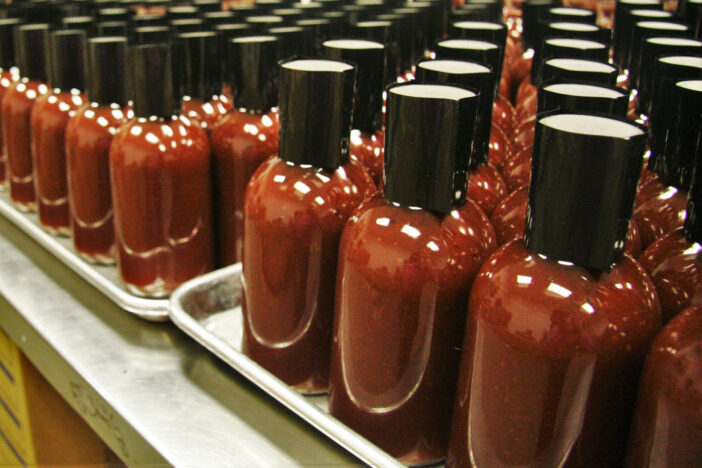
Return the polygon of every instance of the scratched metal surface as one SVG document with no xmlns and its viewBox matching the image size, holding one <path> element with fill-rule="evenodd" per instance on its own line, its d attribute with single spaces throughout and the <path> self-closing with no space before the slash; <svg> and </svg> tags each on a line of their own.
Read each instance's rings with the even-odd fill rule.
<svg viewBox="0 0 702 468">
<path fill-rule="evenodd" d="M 170 324 L 146 322 L 124 312 L 5 220 L 0 218 L 0 325 L 21 348 L 64 397 L 126 463 L 136 466 L 169 464 L 188 467 L 334 465 L 358 464 L 356 460 L 225 365 Z"/>
</svg>

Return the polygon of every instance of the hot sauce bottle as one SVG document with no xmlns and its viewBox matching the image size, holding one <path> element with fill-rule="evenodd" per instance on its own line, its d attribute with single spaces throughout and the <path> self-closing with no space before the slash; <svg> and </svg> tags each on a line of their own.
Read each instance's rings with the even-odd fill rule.
<svg viewBox="0 0 702 468">
<path fill-rule="evenodd" d="M 443 459 L 446 452 L 451 405 L 455 387 L 467 296 L 474 275 L 495 247 L 494 235 L 482 211 L 466 197 L 470 150 L 478 95 L 469 90 L 443 84 L 417 84 L 409 83 L 388 88 L 385 181 L 382 194 L 367 200 L 354 214 L 345 227 L 340 246 L 330 388 L 329 410 L 332 415 L 404 463 L 410 465 L 429 464 Z"/>
<path fill-rule="evenodd" d="M 244 317 L 243 350 L 251 358 L 289 385 L 304 393 L 319 393 L 327 390 L 334 307 L 334 283 L 341 232 L 347 220 L 362 201 L 375 192 L 374 184 L 365 169 L 348 155 L 355 74 L 354 66 L 346 62 L 314 59 L 293 60 L 282 63 L 280 93 L 280 155 L 267 159 L 255 173 L 246 191 L 244 217 L 243 280 L 243 313 Z"/>
<path fill-rule="evenodd" d="M 8 88 L 1 103 L 3 134 L 7 157 L 7 176 L 10 195 L 13 203 L 20 211 L 36 211 L 37 207 L 34 188 L 30 133 L 30 118 L 32 109 L 38 97 L 48 92 L 48 79 L 50 47 L 49 42 L 49 24 L 29 24 L 16 27 L 15 33 L 15 50 L 21 78 Z"/>
<path fill-rule="evenodd" d="M 244 207 L 244 197 L 247 184 L 258 167 L 270 156 L 278 152 L 277 80 L 278 38 L 274 36 L 243 36 L 231 40 L 228 44 L 228 73 L 231 84 L 234 109 L 213 127 L 211 136 L 215 182 L 214 193 L 218 256 L 217 264 L 221 267 L 241 261 L 242 257 Z"/>
<path fill-rule="evenodd" d="M 622 252 L 646 141 L 645 130 L 622 119 L 582 114 L 553 114 L 538 120 L 525 240 L 512 241 L 497 251 L 483 266 L 472 286 L 447 466 L 621 466 L 638 376 L 647 349 L 661 325 L 660 309 L 653 285 L 638 263 Z"/>
<path fill-rule="evenodd" d="M 71 219 L 70 225 L 74 248 L 80 256 L 95 263 L 110 264 L 115 262 L 115 244 L 109 168 L 109 151 L 112 140 L 122 126 L 133 117 L 131 109 L 127 107 L 125 73 L 127 39 L 122 37 L 90 38 L 87 43 L 89 69 L 90 73 L 86 90 L 86 102 L 69 121 L 66 130 L 66 151 L 69 203 Z"/>
<path fill-rule="evenodd" d="M 331 59 L 348 61 L 354 63 L 357 68 L 357 83 L 352 122 L 352 128 L 350 144 L 350 156 L 357 159 L 368 171 L 378 188 L 382 185 L 383 171 L 384 135 L 382 127 L 383 87 L 383 75 L 377 71 L 384 67 L 385 57 L 385 46 L 379 42 L 364 40 L 342 39 L 336 39 L 323 42 L 323 49 L 325 56 Z"/>
<path fill-rule="evenodd" d="M 19 72 L 16 66 L 14 43 L 14 29 L 21 23 L 21 19 L 0 19 L 0 104 L 8 88 L 19 79 Z M 7 181 L 6 170 L 7 157 L 6 152 L 6 146 L 2 134 L 3 122 L 1 105 L 0 108 L 0 191 L 5 190 Z"/>
<path fill-rule="evenodd" d="M 133 90 L 134 119 L 122 127 L 112 141 L 109 156 L 118 268 L 123 282 L 128 290 L 135 294 L 153 297 L 166 296 L 183 282 L 212 269 L 214 262 L 212 222 L 210 149 L 206 133 L 197 123 L 176 114 L 173 90 L 170 47 L 164 44 L 134 46 L 128 50 L 128 62 Z"/>
<path fill-rule="evenodd" d="M 51 54 L 50 83 L 53 90 L 37 99 L 31 114 L 30 128 L 33 163 L 33 176 L 38 207 L 39 220 L 43 228 L 52 234 L 66 236 L 70 234 L 70 222 L 65 148 L 66 127 L 70 119 L 84 102 L 85 72 L 85 33 L 80 30 L 60 30 L 51 33 Z"/>
<path fill-rule="evenodd" d="M 468 186 L 467 198 L 476 203 L 489 218 L 498 204 L 507 194 L 507 189 L 497 169 L 488 164 L 490 134 L 492 126 L 491 122 L 495 84 L 495 74 L 486 66 L 475 63 L 452 60 L 427 60 L 418 62 L 416 69 L 417 82 L 428 83 L 434 82 L 459 85 L 463 87 L 472 88 L 479 92 L 478 109 L 476 120 L 477 124 L 471 158 L 471 165 Z"/>
</svg>

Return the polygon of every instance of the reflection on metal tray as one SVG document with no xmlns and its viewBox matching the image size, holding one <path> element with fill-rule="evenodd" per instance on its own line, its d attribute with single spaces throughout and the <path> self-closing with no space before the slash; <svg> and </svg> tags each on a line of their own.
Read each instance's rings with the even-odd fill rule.
<svg viewBox="0 0 702 468">
<path fill-rule="evenodd" d="M 241 264 L 235 264 L 188 281 L 179 287 L 171 296 L 170 317 L 175 324 L 202 345 L 303 419 L 364 462 L 372 466 L 404 466 L 395 459 L 343 424 L 328 413 L 328 395 L 304 396 L 298 393 L 242 353 L 241 346 L 243 323 L 240 303 L 241 291 Z"/>
<path fill-rule="evenodd" d="M 166 321 L 168 317 L 168 299 L 150 299 L 137 296 L 129 292 L 123 287 L 115 266 L 103 266 L 90 264 L 79 257 L 74 250 L 70 239 L 50 235 L 42 229 L 35 213 L 22 213 L 13 206 L 7 192 L 0 192 L 0 214 L 30 237 L 63 263 L 114 302 L 121 308 L 142 318 L 151 321 Z"/>
</svg>

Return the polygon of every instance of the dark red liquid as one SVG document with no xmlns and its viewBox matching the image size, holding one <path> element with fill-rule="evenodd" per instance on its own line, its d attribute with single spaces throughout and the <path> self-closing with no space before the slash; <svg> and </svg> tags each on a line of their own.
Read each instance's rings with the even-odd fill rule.
<svg viewBox="0 0 702 468">
<path fill-rule="evenodd" d="M 515 112 L 515 120 L 520 123 L 536 115 L 538 104 L 538 94 L 536 86 L 532 85 L 529 79 L 525 79 L 521 84 L 518 91 Z"/>
<path fill-rule="evenodd" d="M 246 354 L 286 383 L 305 394 L 327 390 L 334 307 L 334 290 L 340 237 L 347 219 L 363 200 L 376 190 L 372 180 L 363 167 L 353 160 L 334 171 L 296 166 L 285 162 L 277 157 L 271 157 L 261 166 L 252 179 L 246 194 L 245 215 L 245 240 L 243 264 L 244 322 L 243 349 Z"/>
<path fill-rule="evenodd" d="M 75 249 L 83 257 L 94 262 L 106 264 L 115 263 L 115 243 L 109 167 L 109 151 L 113 138 L 132 116 L 131 110 L 125 110 L 116 105 L 110 106 L 93 104 L 83 105 L 70 120 L 66 128 L 66 151 L 69 201 L 71 220 L 71 232 Z"/>
<path fill-rule="evenodd" d="M 241 261 L 243 241 L 244 197 L 247 185 L 257 168 L 269 157 L 278 153 L 278 114 L 273 111 L 262 115 L 234 110 L 223 118 L 214 126 L 210 135 L 213 153 L 215 214 L 218 254 L 218 265 L 221 267 Z"/>
<path fill-rule="evenodd" d="M 683 311 L 667 325 L 657 337 L 648 354 L 641 381 L 627 453 L 626 466 L 630 468 L 651 467 L 698 467 L 702 465 L 702 303 Z"/>
<path fill-rule="evenodd" d="M 528 146 L 518 151 L 515 155 L 506 162 L 502 169 L 501 173 L 509 194 L 521 187 L 530 183 L 531 167 L 531 162 L 533 150 L 533 146 Z"/>
<path fill-rule="evenodd" d="M 126 124 L 114 138 L 110 151 L 110 167 L 118 265 L 121 277 L 128 289 L 135 293 L 154 297 L 167 295 L 183 282 L 211 270 L 214 264 L 213 234 L 212 229 L 210 148 L 206 134 L 199 125 L 184 117 L 164 120 L 135 119 Z"/>
<path fill-rule="evenodd" d="M 384 132 L 378 131 L 372 134 L 356 130 L 352 130 L 350 143 L 350 155 L 358 160 L 367 170 L 373 179 L 377 187 L 382 187 L 383 182 L 384 160 Z"/>
<path fill-rule="evenodd" d="M 683 226 L 687 205 L 687 199 L 685 195 L 673 187 L 667 187 L 658 180 L 652 180 L 640 188 L 637 197 L 637 202 L 634 206 L 633 218 L 638 224 L 644 249 L 666 234 Z"/>
<path fill-rule="evenodd" d="M 42 83 L 30 81 L 25 78 L 12 84 L 7 90 L 1 104 L 3 131 L 7 153 L 7 175 L 11 199 L 17 208 L 24 211 L 36 211 L 37 206 L 33 178 L 33 164 L 31 151 L 30 130 L 30 118 L 32 109 L 37 98 L 49 91 L 48 87 Z"/>
<path fill-rule="evenodd" d="M 512 152 L 508 137 L 505 134 L 500 128 L 493 124 L 491 127 L 491 133 L 489 143 L 489 153 L 488 160 L 490 165 L 500 170 L 506 162 L 511 156 Z"/>
<path fill-rule="evenodd" d="M 477 165 L 470 172 L 468 184 L 467 198 L 475 202 L 488 217 L 492 215 L 493 212 L 500 202 L 507 194 L 507 188 L 498 171 L 493 167 L 489 165 Z"/>
<path fill-rule="evenodd" d="M 595 274 L 580 267 L 547 260 L 530 252 L 521 241 L 515 241 L 498 250 L 484 266 L 474 281 L 470 297 L 469 316 L 449 448 L 448 466 L 469 466 L 471 459 L 475 466 L 555 466 L 612 467 L 621 465 L 640 369 L 647 349 L 661 325 L 660 310 L 653 286 L 642 268 L 630 257 L 624 256 L 609 273 Z"/>
<path fill-rule="evenodd" d="M 504 97 L 498 94 L 498 95 L 494 103 L 492 117 L 492 123 L 499 127 L 505 134 L 511 134 L 514 126 L 514 109 L 510 102 Z"/>
<path fill-rule="evenodd" d="M 494 234 L 484 214 L 471 200 L 447 216 L 439 216 L 428 211 L 399 207 L 378 196 L 362 205 L 346 226 L 340 246 L 329 406 L 332 415 L 404 463 L 412 465 L 438 461 L 445 456 L 452 403 L 455 387 L 465 316 L 465 306 L 470 285 L 480 266 L 495 247 Z"/>
<path fill-rule="evenodd" d="M 231 108 L 230 100 L 224 96 L 215 96 L 210 100 L 205 102 L 187 97 L 183 97 L 181 110 L 183 115 L 187 117 L 191 120 L 199 123 L 203 129 L 205 129 L 209 136 L 213 126 L 227 114 Z"/>
<path fill-rule="evenodd" d="M 51 92 L 38 98 L 31 113 L 31 135 L 35 188 L 38 205 L 39 220 L 44 229 L 54 234 L 69 236 L 70 232 L 70 222 L 66 159 L 66 128 L 69 120 L 84 102 L 84 97 L 77 92 Z"/>
<path fill-rule="evenodd" d="M 4 127 L 2 115 L 2 108 L 0 105 L 0 190 L 4 190 L 7 182 L 6 169 L 7 156 L 6 153 L 6 147 L 2 130 Z M 19 77 L 12 71 L 1 70 L 0 73 L 0 104 L 7 90 Z"/>
<path fill-rule="evenodd" d="M 697 301 L 702 301 L 702 247 L 696 243 L 691 243 L 686 239 L 682 227 L 661 238 L 646 249 L 639 259 L 641 264 L 649 274 L 657 290 L 660 299 L 664 322 L 670 320 L 682 311 Z"/>
</svg>

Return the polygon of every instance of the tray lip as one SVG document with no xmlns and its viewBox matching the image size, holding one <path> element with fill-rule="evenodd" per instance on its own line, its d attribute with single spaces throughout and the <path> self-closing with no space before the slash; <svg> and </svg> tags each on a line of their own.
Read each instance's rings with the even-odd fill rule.
<svg viewBox="0 0 702 468">
<path fill-rule="evenodd" d="M 168 299 L 151 299 L 137 296 L 126 291 L 118 286 L 101 274 L 91 265 L 80 257 L 72 250 L 59 243 L 53 236 L 45 231 L 29 218 L 30 213 L 22 213 L 8 201 L 9 192 L 3 190 L 0 194 L 0 214 L 40 245 L 52 255 L 115 303 L 120 308 L 147 321 L 163 322 L 168 320 Z"/>
<path fill-rule="evenodd" d="M 239 351 L 235 350 L 231 346 L 201 325 L 183 307 L 183 298 L 201 286 L 232 276 L 241 275 L 241 262 L 203 275 L 185 282 L 174 291 L 170 299 L 169 315 L 172 322 L 180 329 L 239 373 L 333 441 L 370 466 L 389 467 L 404 467 L 405 465 L 315 405 L 305 400 L 303 396 Z"/>
</svg>

